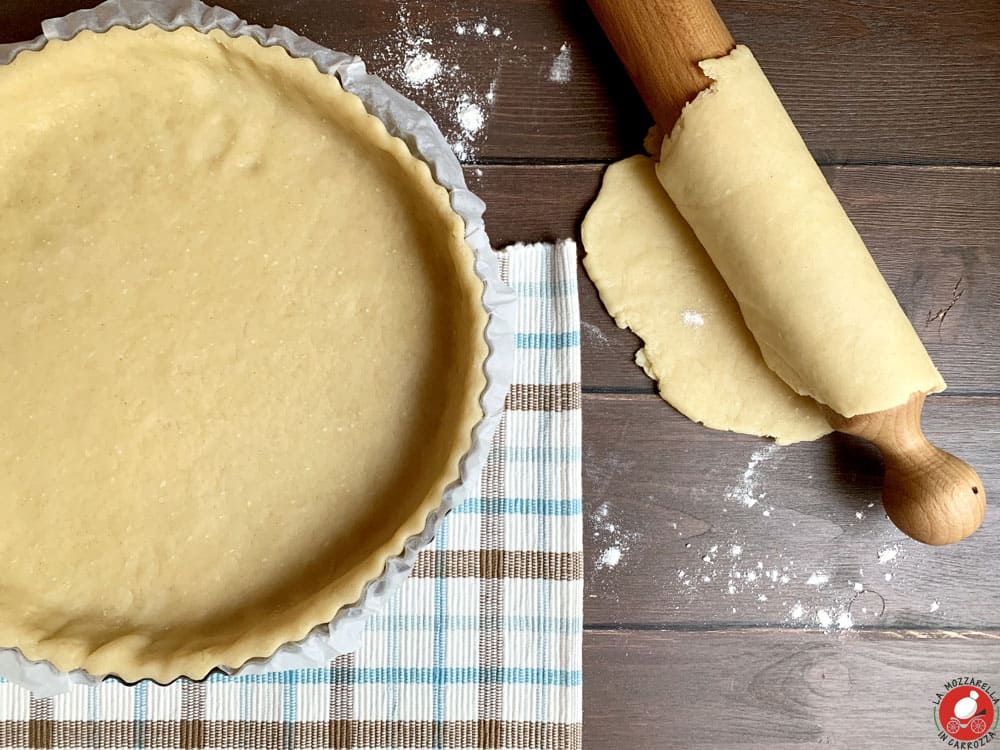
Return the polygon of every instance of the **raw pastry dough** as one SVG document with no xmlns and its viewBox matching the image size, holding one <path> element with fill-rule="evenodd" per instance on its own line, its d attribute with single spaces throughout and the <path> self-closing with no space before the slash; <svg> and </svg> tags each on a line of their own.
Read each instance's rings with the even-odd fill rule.
<svg viewBox="0 0 1000 750">
<path fill-rule="evenodd" d="M 742 320 L 738 306 L 701 245 L 657 181 L 653 160 L 638 155 L 609 166 L 600 193 L 583 222 L 584 264 L 608 310 L 620 326 L 630 328 L 645 341 L 635 359 L 658 383 L 661 396 L 689 418 L 714 428 L 775 437 L 780 444 L 813 439 L 831 431 L 818 404 L 794 393 L 763 361 L 758 346 Z"/>
<path fill-rule="evenodd" d="M 0 68 L 0 307 L 0 551 L 0 646 L 18 646 L 30 658 L 51 660 L 56 667 L 166 681 L 183 674 L 198 678 L 220 663 L 235 666 L 301 637 L 355 598 L 439 503 L 479 420 L 486 317 L 462 222 L 421 162 L 333 78 L 278 48 L 261 48 L 253 39 L 149 27 L 55 41 Z"/>
<path fill-rule="evenodd" d="M 748 48 L 741 46 L 725 57 L 700 63 L 713 85 L 687 106 L 669 138 L 664 140 L 657 175 L 670 197 L 705 248 L 736 299 L 768 365 L 797 392 L 817 399 L 845 417 L 888 409 L 904 403 L 914 392 L 939 392 L 946 387 L 912 327 Z"/>
</svg>

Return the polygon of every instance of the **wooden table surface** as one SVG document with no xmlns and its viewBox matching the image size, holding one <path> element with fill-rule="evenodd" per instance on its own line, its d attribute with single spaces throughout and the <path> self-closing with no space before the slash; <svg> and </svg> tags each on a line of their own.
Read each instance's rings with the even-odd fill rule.
<svg viewBox="0 0 1000 750">
<path fill-rule="evenodd" d="M 956 546 L 935 550 L 902 538 L 879 509 L 880 459 L 868 446 L 842 436 L 773 451 L 767 441 L 712 431 L 690 423 L 657 398 L 653 385 L 631 361 L 638 339 L 614 327 L 582 270 L 585 526 L 585 743 L 588 748 L 650 748 L 945 747 L 935 737 L 931 702 L 947 679 L 968 675 L 1000 684 L 1000 521 L 994 508 L 976 536 Z M 720 0 L 717 7 L 738 41 L 751 45 L 951 388 L 927 404 L 924 427 L 932 439 L 976 465 L 994 502 L 1000 498 L 1000 35 L 1000 5 L 994 0 Z M 453 90 L 405 89 L 444 125 L 453 124 L 464 86 L 482 106 L 484 129 L 469 141 L 468 182 L 488 204 L 487 222 L 494 244 L 575 236 L 607 162 L 638 152 L 650 119 L 582 0 L 481 0 L 474 2 L 339 0 L 228 0 L 227 6 L 257 24 L 283 23 L 321 43 L 365 56 L 374 70 L 401 84 L 398 68 L 415 38 L 448 64 Z M 0 0 L 0 42 L 36 36 L 40 19 L 77 8 L 81 0 Z M 571 70 L 555 76 L 551 67 L 565 44 Z"/>
</svg>

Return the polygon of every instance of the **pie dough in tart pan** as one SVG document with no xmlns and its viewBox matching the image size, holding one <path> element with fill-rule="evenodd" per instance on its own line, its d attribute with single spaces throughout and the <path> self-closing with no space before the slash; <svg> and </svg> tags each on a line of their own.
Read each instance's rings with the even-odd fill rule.
<svg viewBox="0 0 1000 750">
<path fill-rule="evenodd" d="M 259 672 L 315 665 L 357 646 L 365 618 L 400 584 L 448 511 L 475 490 L 512 372 L 512 292 L 502 284 L 482 223 L 483 204 L 466 189 L 459 162 L 425 112 L 365 71 L 360 60 L 318 46 L 281 27 L 265 30 L 197 2 L 116 0 L 45 23 L 42 38 L 0 48 L 0 291 L 0 549 L 0 674 L 43 693 L 112 675 L 126 681 L 201 678 L 212 670 Z"/>
</svg>

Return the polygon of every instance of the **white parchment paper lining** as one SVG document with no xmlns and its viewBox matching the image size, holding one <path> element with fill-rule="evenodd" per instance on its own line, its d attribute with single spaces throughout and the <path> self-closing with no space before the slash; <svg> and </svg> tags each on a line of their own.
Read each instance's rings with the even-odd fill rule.
<svg viewBox="0 0 1000 750">
<path fill-rule="evenodd" d="M 83 30 L 103 32 L 116 25 L 135 29 L 151 24 L 170 30 L 189 25 L 203 32 L 219 29 L 233 37 L 249 35 L 265 46 L 282 45 L 292 56 L 312 59 L 321 72 L 337 76 L 345 89 L 360 97 L 369 112 L 381 119 L 390 133 L 404 141 L 412 153 L 427 162 L 437 182 L 449 191 L 453 209 L 465 220 L 467 241 L 475 253 L 475 270 L 484 283 L 483 305 L 490 315 L 485 334 L 491 351 L 485 365 L 487 384 L 481 398 L 485 417 L 474 429 L 472 447 L 460 463 L 460 479 L 445 490 L 440 506 L 429 514 L 423 532 L 408 539 L 401 554 L 388 560 L 382 575 L 369 583 L 358 601 L 341 609 L 330 623 L 319 625 L 302 641 L 283 645 L 274 654 L 239 665 L 218 665 L 221 670 L 231 674 L 257 674 L 324 665 L 330 659 L 358 648 L 368 615 L 379 609 L 409 575 L 419 550 L 431 542 L 445 514 L 478 489 L 480 476 L 513 374 L 514 292 L 500 280 L 498 266 L 483 225 L 484 203 L 467 189 L 460 163 L 427 112 L 367 71 L 360 58 L 327 49 L 281 26 L 266 29 L 246 23 L 232 12 L 194 0 L 108 0 L 93 8 L 42 22 L 42 35 L 29 42 L 0 45 L 0 64 L 8 64 L 23 50 L 41 50 L 49 40 L 69 40 Z M 28 661 L 17 649 L 0 649 L 0 675 L 43 696 L 65 692 L 73 684 L 96 684 L 107 675 L 92 675 L 82 670 L 62 674 L 49 663 Z"/>
</svg>

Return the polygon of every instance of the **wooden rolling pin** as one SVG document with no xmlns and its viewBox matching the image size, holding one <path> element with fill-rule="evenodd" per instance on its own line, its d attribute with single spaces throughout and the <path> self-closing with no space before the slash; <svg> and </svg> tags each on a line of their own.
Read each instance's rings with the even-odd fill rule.
<svg viewBox="0 0 1000 750">
<path fill-rule="evenodd" d="M 904 533 L 922 542 L 935 545 L 953 544 L 978 529 L 985 512 L 985 494 L 980 477 L 967 463 L 931 444 L 922 433 L 920 423 L 925 394 L 916 392 L 905 405 L 848 419 L 829 411 L 828 415 L 835 430 L 868 439 L 880 449 L 886 469 L 882 497 L 886 513 Z M 698 61 L 727 55 L 736 44 L 710 0 L 587 0 L 653 116 L 665 134 L 670 132 L 685 105 L 710 84 L 698 66 Z"/>
</svg>

